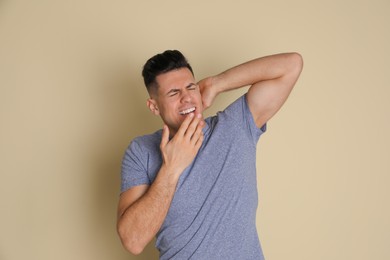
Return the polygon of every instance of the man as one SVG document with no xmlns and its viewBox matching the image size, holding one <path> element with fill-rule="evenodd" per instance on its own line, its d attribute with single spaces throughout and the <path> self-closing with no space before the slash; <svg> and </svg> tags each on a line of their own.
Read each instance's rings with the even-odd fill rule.
<svg viewBox="0 0 390 260">
<path fill-rule="evenodd" d="M 151 134 L 134 139 L 125 153 L 122 166 L 122 189 L 118 209 L 118 232 L 125 248 L 134 254 L 139 254 L 156 235 L 156 246 L 160 252 L 160 259 L 225 259 L 243 260 L 264 259 L 256 228 L 257 191 L 256 172 L 256 144 L 260 136 L 266 129 L 266 123 L 281 107 L 286 100 L 300 74 L 303 64 L 301 56 L 296 53 L 279 54 L 256 59 L 232 68 L 218 75 L 206 78 L 196 83 L 191 67 L 179 51 L 166 51 L 149 59 L 143 68 L 143 77 L 150 97 L 147 101 L 147 105 L 153 114 L 161 117 L 164 123 L 163 129 Z M 250 85 L 248 92 L 215 116 L 203 120 L 202 115 L 203 111 L 212 105 L 214 99 L 219 93 Z"/>
</svg>

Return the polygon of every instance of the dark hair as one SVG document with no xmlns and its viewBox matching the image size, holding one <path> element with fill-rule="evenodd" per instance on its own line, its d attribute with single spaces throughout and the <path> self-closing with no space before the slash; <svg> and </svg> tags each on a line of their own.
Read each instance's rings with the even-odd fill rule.
<svg viewBox="0 0 390 260">
<path fill-rule="evenodd" d="M 149 93 L 153 88 L 157 88 L 158 86 L 156 81 L 156 77 L 161 74 L 166 73 L 170 71 L 182 68 L 188 68 L 193 75 L 193 71 L 190 65 L 184 56 L 180 51 L 176 50 L 167 50 L 162 53 L 156 55 L 149 59 L 145 64 L 143 68 L 142 75 L 143 76 L 145 85 Z"/>
</svg>

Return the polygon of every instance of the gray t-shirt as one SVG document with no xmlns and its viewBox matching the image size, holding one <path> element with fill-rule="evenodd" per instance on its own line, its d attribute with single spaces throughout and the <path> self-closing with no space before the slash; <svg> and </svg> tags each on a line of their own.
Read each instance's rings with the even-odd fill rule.
<svg viewBox="0 0 390 260">
<path fill-rule="evenodd" d="M 256 213 L 258 202 L 256 171 L 256 144 L 261 134 L 265 132 L 266 124 L 261 128 L 257 128 L 244 95 L 238 99 L 223 111 L 212 117 L 207 118 L 204 130 L 204 141 L 195 159 L 182 174 L 177 185 L 176 191 L 166 218 L 161 228 L 157 234 L 156 246 L 160 252 L 160 259 L 230 260 L 251 260 L 264 259 L 256 228 Z M 125 154 L 122 166 L 122 192 L 134 186 L 142 184 L 151 184 L 156 177 L 162 162 L 159 146 L 161 139 L 161 130 L 152 134 L 136 138 L 132 141 Z"/>
</svg>

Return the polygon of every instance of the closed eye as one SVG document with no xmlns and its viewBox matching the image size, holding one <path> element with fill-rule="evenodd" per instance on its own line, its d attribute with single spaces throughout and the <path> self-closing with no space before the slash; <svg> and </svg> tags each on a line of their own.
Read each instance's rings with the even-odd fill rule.
<svg viewBox="0 0 390 260">
<path fill-rule="evenodd" d="M 176 90 L 175 92 L 171 92 L 169 93 L 169 97 L 172 97 L 178 94 L 178 93 Z"/>
<path fill-rule="evenodd" d="M 168 91 L 167 96 L 172 97 L 176 95 L 180 92 L 180 89 L 172 89 Z M 197 90 L 195 89 L 199 86 L 198 85 L 194 83 L 190 83 L 187 87 L 186 85 L 186 89 L 189 90 Z"/>
<path fill-rule="evenodd" d="M 191 90 L 195 90 L 197 86 L 195 83 L 192 83 L 186 87 L 188 88 L 186 89 Z"/>
<path fill-rule="evenodd" d="M 180 91 L 177 89 L 173 89 L 171 90 L 166 94 L 170 97 L 174 96 Z"/>
</svg>

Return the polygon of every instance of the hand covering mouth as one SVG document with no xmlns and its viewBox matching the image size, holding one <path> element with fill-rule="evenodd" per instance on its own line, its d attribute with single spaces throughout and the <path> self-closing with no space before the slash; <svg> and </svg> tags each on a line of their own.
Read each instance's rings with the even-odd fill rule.
<svg viewBox="0 0 390 260">
<path fill-rule="evenodd" d="M 179 114 L 184 115 L 188 114 L 195 111 L 195 107 L 192 107 L 181 111 L 179 111 Z"/>
</svg>

